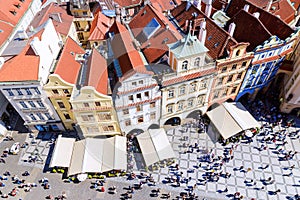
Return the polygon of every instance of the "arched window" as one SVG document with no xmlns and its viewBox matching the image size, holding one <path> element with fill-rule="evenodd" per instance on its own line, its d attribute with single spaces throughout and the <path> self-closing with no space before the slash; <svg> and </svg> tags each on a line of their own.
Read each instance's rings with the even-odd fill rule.
<svg viewBox="0 0 300 200">
<path fill-rule="evenodd" d="M 200 59 L 201 58 L 197 57 L 194 62 L 194 67 L 199 67 L 200 63 Z"/>
<path fill-rule="evenodd" d="M 236 56 L 239 56 L 240 54 L 240 50 L 237 50 L 236 52 Z"/>
<path fill-rule="evenodd" d="M 188 66 L 188 61 L 184 60 L 186 61 L 183 61 L 182 66 L 182 70 L 187 70 Z"/>
</svg>

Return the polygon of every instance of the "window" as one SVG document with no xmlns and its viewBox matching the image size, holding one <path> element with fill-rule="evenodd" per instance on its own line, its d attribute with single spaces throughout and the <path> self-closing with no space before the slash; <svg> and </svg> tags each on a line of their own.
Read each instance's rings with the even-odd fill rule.
<svg viewBox="0 0 300 200">
<path fill-rule="evenodd" d="M 194 103 L 194 99 L 189 99 L 188 102 L 188 107 L 192 107 Z"/>
<path fill-rule="evenodd" d="M 141 100 L 141 93 L 137 93 L 139 94 L 136 94 L 137 99 Z"/>
<path fill-rule="evenodd" d="M 64 113 L 65 120 L 66 119 L 71 119 L 70 115 L 66 113 Z"/>
<path fill-rule="evenodd" d="M 89 103 L 83 103 L 83 105 L 86 109 L 87 108 L 89 107 Z"/>
<path fill-rule="evenodd" d="M 223 90 L 223 94 L 221 95 L 226 96 L 227 96 L 228 88 L 226 88 Z"/>
<path fill-rule="evenodd" d="M 184 95 L 185 93 L 185 86 L 181 87 L 179 89 L 179 95 Z"/>
<path fill-rule="evenodd" d="M 85 39 L 84 38 L 84 37 L 82 32 L 79 32 L 78 34 L 78 38 L 80 41 Z"/>
<path fill-rule="evenodd" d="M 144 27 L 143 32 L 143 33 L 146 37 L 148 40 L 161 26 L 157 20 L 155 19 L 157 18 L 152 18 L 150 22 Z"/>
<path fill-rule="evenodd" d="M 38 88 L 35 87 L 34 89 L 36 93 L 37 94 L 41 94 L 41 93 Z"/>
<path fill-rule="evenodd" d="M 205 95 L 200 95 L 199 97 L 198 95 L 197 101 L 198 99 L 198 104 L 201 105 L 203 105 L 205 102 Z"/>
<path fill-rule="evenodd" d="M 139 112 L 139 111 L 143 111 L 143 109 L 142 105 L 137 105 L 136 107 L 136 111 Z"/>
<path fill-rule="evenodd" d="M 63 102 L 57 102 L 58 106 L 61 108 L 65 108 L 65 106 Z"/>
<path fill-rule="evenodd" d="M 100 105 L 101 107 L 101 103 L 99 102 L 95 102 L 95 106 L 99 107 Z"/>
<path fill-rule="evenodd" d="M 132 82 L 132 86 L 136 86 L 138 84 L 136 82 Z"/>
<path fill-rule="evenodd" d="M 143 116 L 141 115 L 139 116 L 138 117 L 138 123 L 143 123 L 144 121 Z"/>
<path fill-rule="evenodd" d="M 130 119 L 126 119 L 125 122 L 125 126 L 130 126 L 131 124 L 131 120 Z"/>
<path fill-rule="evenodd" d="M 70 94 L 70 93 L 68 89 L 63 89 L 64 94 Z"/>
<path fill-rule="evenodd" d="M 7 91 L 9 96 L 14 96 L 14 94 L 11 89 L 6 89 L 6 91 Z"/>
<path fill-rule="evenodd" d="M 79 21 L 75 21 L 75 23 L 76 29 L 80 29 L 80 22 Z"/>
<path fill-rule="evenodd" d="M 88 12 L 87 14 L 87 11 L 83 11 L 83 16 L 87 16 Z"/>
<path fill-rule="evenodd" d="M 92 115 L 82 115 L 81 117 L 83 121 L 95 121 L 94 116 Z"/>
<path fill-rule="evenodd" d="M 53 119 L 49 113 L 45 113 L 45 116 L 49 119 L 47 120 L 52 120 Z"/>
<path fill-rule="evenodd" d="M 215 90 L 214 97 L 214 98 L 218 98 L 219 94 L 219 90 L 217 90 L 216 92 Z"/>
<path fill-rule="evenodd" d="M 223 67 L 221 72 L 223 73 L 227 71 L 227 67 Z"/>
<path fill-rule="evenodd" d="M 192 93 L 196 91 L 196 83 L 192 83 L 190 86 L 190 93 Z"/>
<path fill-rule="evenodd" d="M 127 108 L 128 109 L 123 109 L 123 114 L 125 115 L 129 114 L 129 109 Z"/>
<path fill-rule="evenodd" d="M 173 98 L 174 96 L 174 90 L 168 90 L 168 98 Z"/>
<path fill-rule="evenodd" d="M 98 114 L 99 121 L 100 120 L 111 120 L 112 118 L 111 119 L 111 114 L 109 113 L 102 113 Z"/>
<path fill-rule="evenodd" d="M 41 119 L 39 120 L 44 120 L 44 118 L 41 113 L 37 113 L 37 116 Z"/>
<path fill-rule="evenodd" d="M 32 120 L 36 120 L 36 117 L 31 113 L 30 112 L 29 116 Z"/>
<path fill-rule="evenodd" d="M 131 101 L 133 101 L 133 95 L 129 95 L 131 96 L 128 96 L 128 99 Z"/>
<path fill-rule="evenodd" d="M 87 127 L 87 132 L 90 133 L 94 133 L 94 134 L 99 132 L 99 131 L 98 127 Z"/>
<path fill-rule="evenodd" d="M 200 58 L 199 57 L 195 59 L 194 64 L 195 67 L 199 67 L 200 63 Z"/>
<path fill-rule="evenodd" d="M 244 67 L 248 64 L 247 63 L 246 61 L 242 63 L 243 68 Z"/>
<path fill-rule="evenodd" d="M 20 90 L 22 89 L 16 89 L 16 90 L 18 94 L 19 95 L 23 95 L 22 91 Z"/>
<path fill-rule="evenodd" d="M 167 112 L 169 113 L 173 113 L 173 105 L 167 105 Z"/>
<path fill-rule="evenodd" d="M 187 70 L 188 66 L 188 61 L 184 61 L 182 64 L 182 70 Z"/>
<path fill-rule="evenodd" d="M 27 94 L 28 95 L 32 95 L 32 94 L 29 88 L 25 88 L 25 90 Z"/>
<path fill-rule="evenodd" d="M 237 89 L 237 86 L 236 86 L 232 88 L 231 94 L 235 93 Z"/>
<path fill-rule="evenodd" d="M 35 108 L 36 106 L 33 101 L 28 101 L 28 103 L 29 103 L 31 107 Z"/>
<path fill-rule="evenodd" d="M 145 97 L 149 97 L 149 92 L 147 91 L 144 93 Z"/>
<path fill-rule="evenodd" d="M 24 108 L 28 108 L 28 107 L 24 101 L 20 101 L 20 105 Z"/>
<path fill-rule="evenodd" d="M 115 126 L 109 125 L 108 128 L 109 131 L 114 131 L 115 130 L 114 127 Z"/>
<path fill-rule="evenodd" d="M 242 75 L 243 72 L 239 73 L 237 76 L 237 80 L 241 79 Z"/>
<path fill-rule="evenodd" d="M 52 90 L 53 94 L 59 94 L 58 90 L 57 89 L 53 89 L 55 90 Z"/>
<path fill-rule="evenodd" d="M 143 80 L 139 80 L 139 84 L 143 84 Z"/>
<path fill-rule="evenodd" d="M 231 82 L 233 78 L 233 75 L 230 75 L 228 78 L 227 82 Z"/>
<path fill-rule="evenodd" d="M 232 66 L 232 70 L 236 70 L 237 66 L 237 64 L 235 64 Z"/>
<path fill-rule="evenodd" d="M 200 83 L 200 89 L 205 89 L 207 86 L 207 80 L 202 80 Z"/>
<path fill-rule="evenodd" d="M 155 102 L 151 102 L 150 104 L 150 108 L 155 108 L 155 104 L 157 104 Z"/>
<path fill-rule="evenodd" d="M 37 101 L 37 102 L 40 107 L 45 107 L 42 101 L 40 100 Z"/>
<path fill-rule="evenodd" d="M 218 79 L 218 81 L 217 85 L 222 85 L 223 83 L 224 77 L 222 77 Z"/>
<path fill-rule="evenodd" d="M 179 111 L 183 110 L 183 102 L 179 102 L 177 106 L 177 110 Z"/>
<path fill-rule="evenodd" d="M 151 120 L 155 120 L 156 118 L 156 114 L 157 113 L 154 112 L 150 113 L 150 118 Z"/>
</svg>

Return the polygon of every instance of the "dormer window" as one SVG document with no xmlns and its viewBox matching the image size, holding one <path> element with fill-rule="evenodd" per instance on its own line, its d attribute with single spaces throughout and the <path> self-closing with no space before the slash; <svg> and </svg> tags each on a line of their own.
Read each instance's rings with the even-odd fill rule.
<svg viewBox="0 0 300 200">
<path fill-rule="evenodd" d="M 199 67 L 200 63 L 200 58 L 199 57 L 195 59 L 194 64 L 195 67 Z"/>
<path fill-rule="evenodd" d="M 20 2 L 25 2 L 25 0 L 20 0 Z"/>
<path fill-rule="evenodd" d="M 14 4 L 15 7 L 19 9 L 21 6 L 20 4 Z"/>
<path fill-rule="evenodd" d="M 182 64 L 182 70 L 187 70 L 188 65 L 188 61 L 184 61 Z"/>
<path fill-rule="evenodd" d="M 150 22 L 144 27 L 143 32 L 147 39 L 151 38 L 151 37 L 161 26 L 157 20 L 155 19 L 157 18 L 152 18 Z"/>
<path fill-rule="evenodd" d="M 16 15 L 18 13 L 14 10 L 13 11 L 9 11 L 14 15 Z"/>
</svg>

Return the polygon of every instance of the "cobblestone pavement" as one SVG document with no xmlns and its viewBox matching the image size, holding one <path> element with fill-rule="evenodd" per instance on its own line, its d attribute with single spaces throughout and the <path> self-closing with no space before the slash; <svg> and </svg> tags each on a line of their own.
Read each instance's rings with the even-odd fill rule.
<svg viewBox="0 0 300 200">
<path fill-rule="evenodd" d="M 300 194 L 300 178 L 299 161 L 300 155 L 296 154 L 293 159 L 286 161 L 279 161 L 278 156 L 275 151 L 275 143 L 268 144 L 268 150 L 259 151 L 256 147 L 260 146 L 259 136 L 254 136 L 252 144 L 240 143 L 233 152 L 234 158 L 229 163 L 225 163 L 222 171 L 232 173 L 231 177 L 227 179 L 221 177 L 218 182 L 209 182 L 204 185 L 197 184 L 197 194 L 206 196 L 208 198 L 228 199 L 236 192 L 240 192 L 244 199 L 250 199 L 252 198 L 264 200 L 268 199 L 273 200 L 279 200 L 288 199 L 296 194 Z M 225 147 L 218 143 L 214 144 L 206 133 L 202 133 L 198 134 L 194 128 L 186 128 L 177 127 L 167 131 L 168 138 L 178 158 L 179 169 L 185 177 L 191 177 L 191 181 L 188 185 L 192 186 L 196 183 L 198 179 L 202 179 L 202 175 L 205 171 L 202 164 L 201 168 L 196 167 L 199 163 L 197 157 L 202 155 L 206 151 L 212 151 L 217 156 L 222 156 Z M 292 139 L 287 136 L 287 144 L 283 146 L 286 151 L 295 151 L 300 152 L 299 138 Z M 158 182 L 162 183 L 169 173 L 167 168 L 162 168 L 152 173 L 152 174 Z M 197 142 L 203 148 L 203 152 L 183 153 L 187 148 L 182 147 L 184 142 L 188 145 L 193 145 Z M 262 182 L 259 180 L 270 178 L 276 181 L 272 184 L 264 186 Z M 251 171 L 245 173 L 235 169 L 241 166 L 246 168 L 251 168 Z M 244 180 L 251 180 L 252 178 L 257 184 L 254 186 L 247 186 Z M 289 177 L 291 170 L 287 169 L 294 164 L 295 168 L 292 170 L 293 174 Z M 227 193 L 220 194 L 218 191 L 222 191 L 226 188 L 229 189 Z M 298 130 L 300 128 L 290 127 L 289 130 L 290 132 Z M 282 191 L 277 194 L 272 193 L 278 189 Z M 181 190 L 187 186 L 183 185 L 176 190 Z M 188 136 L 188 140 L 183 142 L 184 136 Z M 273 132 L 279 131 L 280 127 L 276 127 Z M 261 167 L 269 165 L 267 169 L 261 169 Z M 193 173 L 188 173 L 191 169 L 195 169 Z M 260 189 L 263 185 L 265 189 Z"/>
</svg>

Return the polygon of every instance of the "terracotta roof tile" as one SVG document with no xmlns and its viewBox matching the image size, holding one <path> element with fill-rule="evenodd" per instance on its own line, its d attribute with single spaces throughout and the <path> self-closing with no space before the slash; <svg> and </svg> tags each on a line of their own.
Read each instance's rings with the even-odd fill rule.
<svg viewBox="0 0 300 200">
<path fill-rule="evenodd" d="M 59 75 L 63 80 L 69 83 L 74 84 L 76 83 L 77 77 L 81 67 L 81 64 L 75 60 L 77 54 L 84 54 L 85 52 L 83 48 L 75 41 L 72 38 L 68 37 L 64 46 L 62 52 L 55 69 L 54 73 Z"/>
<path fill-rule="evenodd" d="M 131 21 L 130 20 L 129 26 L 133 33 L 135 37 L 141 44 L 141 48 L 148 62 L 151 63 L 155 62 L 163 56 L 168 50 L 167 44 L 175 42 L 182 38 L 182 37 L 174 25 L 161 13 L 151 6 L 147 5 L 142 9 L 139 13 L 135 15 Z M 153 35 L 149 39 L 143 34 L 143 30 L 147 25 L 154 17 L 160 25 L 159 29 L 155 31 Z"/>
<path fill-rule="evenodd" d="M 69 15 L 68 14 L 66 5 L 59 5 L 56 3 L 50 3 L 38 13 L 36 15 L 30 25 L 34 28 L 35 28 L 46 22 L 48 19 L 52 19 L 53 24 L 57 32 L 63 35 L 68 35 L 71 26 L 73 22 L 73 16 Z"/>
<path fill-rule="evenodd" d="M 136 5 L 140 5 L 142 2 L 142 0 L 115 0 L 113 1 L 122 7 L 127 7 Z"/>
<path fill-rule="evenodd" d="M 282 20 L 287 23 L 289 23 L 293 20 L 294 20 L 296 16 L 295 14 L 296 10 L 289 1 L 285 0 L 279 0 L 281 1 L 274 2 L 271 6 L 270 12 L 275 15 L 279 15 Z"/>
<path fill-rule="evenodd" d="M 167 80 L 162 82 L 162 86 L 164 87 L 178 83 L 179 83 L 190 80 L 204 76 L 209 75 L 207 74 L 212 74 L 218 71 L 216 70 L 218 69 L 212 68 L 214 69 L 210 69 L 198 72 L 191 74 L 187 74 L 189 75 L 182 76 Z"/>
<path fill-rule="evenodd" d="M 100 93 L 104 94 L 108 94 L 108 77 L 107 62 L 105 58 L 94 48 L 91 54 L 88 59 L 88 66 L 87 77 L 85 85 L 88 86 L 92 86 Z"/>
<path fill-rule="evenodd" d="M 105 16 L 105 15 L 100 12 L 98 12 L 95 17 L 91 25 L 90 34 L 90 35 L 88 39 L 89 41 L 98 40 L 104 40 L 107 33 L 112 23 L 113 19 L 110 18 Z"/>
<path fill-rule="evenodd" d="M 275 35 L 281 39 L 284 40 L 291 35 L 294 31 L 291 27 L 279 18 L 272 14 L 258 7 L 247 1 L 233 0 L 231 0 L 230 6 L 228 8 L 226 12 L 227 13 L 229 17 L 233 17 L 239 11 L 243 9 L 245 4 L 249 4 L 249 13 L 253 13 L 256 12 L 260 13 L 259 18 L 259 19 L 267 29 L 272 35 Z"/>
<path fill-rule="evenodd" d="M 2 82 L 19 81 L 38 80 L 39 64 L 39 56 L 35 55 L 29 43 L 27 45 L 19 55 L 13 58 L 6 62 L 5 62 L 0 71 L 0 81 Z"/>
<path fill-rule="evenodd" d="M 156 10 L 164 12 L 162 11 L 165 11 L 170 10 L 174 8 L 176 4 L 174 0 L 151 0 L 151 2 L 153 6 Z"/>
<path fill-rule="evenodd" d="M 247 48 L 248 51 L 253 51 L 257 46 L 262 44 L 265 41 L 269 39 L 272 35 L 261 22 L 260 20 L 259 20 L 251 14 L 247 12 L 244 10 L 240 10 L 236 15 L 229 20 L 227 24 L 229 24 L 233 22 L 236 24 L 236 27 L 233 35 L 236 40 L 240 42 L 249 42 L 250 44 Z M 247 26 L 247 34 L 245 34 L 245 29 Z"/>
<path fill-rule="evenodd" d="M 258 7 L 263 8 L 267 7 L 268 4 L 270 0 L 249 0 L 247 1 Z"/>
<path fill-rule="evenodd" d="M 6 23 L 0 20 L 0 48 L 3 43 L 4 45 L 4 43 L 8 38 L 11 34 L 14 27 L 13 26 Z"/>
<path fill-rule="evenodd" d="M 197 15 L 196 19 L 200 20 L 205 19 L 206 23 L 206 27 L 207 33 L 205 43 L 205 48 L 206 46 L 209 50 L 208 54 L 214 59 L 216 59 L 220 57 L 224 54 L 224 50 L 227 49 L 229 50 L 230 45 L 235 45 L 239 43 L 234 39 L 235 38 L 230 37 L 229 33 L 222 28 L 220 27 L 203 13 L 203 12 L 199 10 L 193 5 L 187 10 L 186 9 L 186 2 L 182 2 L 182 3 L 171 11 L 172 16 L 176 19 L 180 27 L 183 29 L 185 28 L 185 24 L 187 20 L 190 21 L 194 20 L 195 18 L 193 13 L 196 13 Z M 198 34 L 200 27 L 199 28 L 200 22 L 196 22 L 196 29 L 195 33 Z"/>
<path fill-rule="evenodd" d="M 114 57 L 118 59 L 121 69 L 123 74 L 125 74 L 132 69 L 134 69 L 138 67 L 144 66 L 144 64 L 141 57 L 139 53 L 135 48 L 129 32 L 124 25 L 116 21 L 115 22 L 110 29 L 110 32 L 113 32 L 114 34 L 112 41 L 111 40 L 112 49 L 114 53 Z"/>
</svg>

